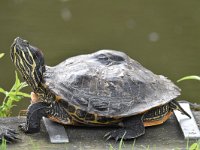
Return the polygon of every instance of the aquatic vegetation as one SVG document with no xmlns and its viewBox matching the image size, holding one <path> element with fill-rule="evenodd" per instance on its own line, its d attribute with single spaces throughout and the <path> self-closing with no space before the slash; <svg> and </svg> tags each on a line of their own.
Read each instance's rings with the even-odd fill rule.
<svg viewBox="0 0 200 150">
<path fill-rule="evenodd" d="M 21 92 L 22 89 L 28 85 L 24 82 L 21 82 L 18 77 L 17 72 L 15 72 L 15 82 L 10 91 L 7 91 L 0 87 L 0 93 L 4 94 L 5 96 L 3 101 L 1 105 L 1 100 L 0 102 L 1 106 L 0 104 L 0 117 L 5 117 L 10 116 L 11 112 L 11 109 L 15 106 L 14 104 L 15 102 L 19 102 L 22 98 L 27 97 L 31 98 L 30 97 L 30 94 L 27 94 L 23 92 Z M 3 54 L 4 53 L 0 54 L 0 58 L 1 58 L 5 55 Z"/>
</svg>

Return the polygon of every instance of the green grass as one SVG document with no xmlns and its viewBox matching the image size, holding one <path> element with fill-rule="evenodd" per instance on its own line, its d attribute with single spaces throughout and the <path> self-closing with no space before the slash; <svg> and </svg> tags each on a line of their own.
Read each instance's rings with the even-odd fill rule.
<svg viewBox="0 0 200 150">
<path fill-rule="evenodd" d="M 3 138 L 2 142 L 0 146 L 0 150 L 6 150 L 7 148 L 6 140 Z"/>
<path fill-rule="evenodd" d="M 185 150 L 200 150 L 200 140 L 194 143 L 192 143 L 189 147 L 189 141 L 188 139 Z M 123 150 L 123 149 L 125 146 L 125 145 L 123 141 L 123 139 L 121 139 L 119 143 L 118 147 L 119 148 L 115 149 L 110 143 L 109 150 Z M 0 150 L 5 150 L 7 149 L 7 145 L 5 140 L 3 140 L 2 144 L 0 146 Z M 155 145 L 152 149 L 149 145 L 147 147 L 143 146 L 140 147 L 140 149 L 145 150 L 149 150 L 151 149 L 156 150 L 156 146 Z M 32 149 L 36 150 L 40 150 L 39 145 L 35 145 L 35 144 L 34 142 Z M 134 150 L 135 148 L 135 139 L 134 141 L 130 150 Z M 180 150 L 180 148 L 173 148 L 176 150 Z"/>
<path fill-rule="evenodd" d="M 186 146 L 185 150 L 200 150 L 200 140 L 197 140 L 199 141 L 192 143 L 193 144 L 189 145 L 189 139 L 186 144 Z M 119 143 L 118 148 L 116 149 L 110 144 L 109 146 L 109 150 L 122 150 L 124 149 L 122 148 L 126 146 L 125 145 L 123 141 L 123 139 L 121 139 Z M 151 149 L 156 150 L 156 146 L 152 146 L 154 147 L 152 149 L 149 145 L 147 146 L 146 147 L 141 145 L 140 149 L 145 150 L 149 150 Z M 134 141 L 131 148 L 130 149 L 130 150 L 134 150 L 135 148 L 135 139 Z M 173 148 L 179 150 L 181 149 L 179 148 Z"/>
<path fill-rule="evenodd" d="M 186 80 L 196 80 L 200 81 L 200 77 L 195 75 L 190 75 L 192 76 L 187 76 L 183 77 L 176 82 L 180 82 Z"/>
</svg>

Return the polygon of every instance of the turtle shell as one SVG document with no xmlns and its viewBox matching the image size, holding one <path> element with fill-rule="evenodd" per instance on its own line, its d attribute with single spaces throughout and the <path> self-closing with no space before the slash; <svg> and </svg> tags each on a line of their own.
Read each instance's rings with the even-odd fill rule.
<svg viewBox="0 0 200 150">
<path fill-rule="evenodd" d="M 70 58 L 53 67 L 46 67 L 46 71 L 44 74 L 44 78 L 49 89 L 58 95 L 62 97 L 62 99 L 81 109 L 90 113 L 94 113 L 101 116 L 118 117 L 124 117 L 142 113 L 150 109 L 164 104 L 176 98 L 180 93 L 180 89 L 164 76 L 160 75 L 156 75 L 128 56 L 124 53 L 111 50 L 102 50 L 91 54 L 81 55 Z"/>
</svg>

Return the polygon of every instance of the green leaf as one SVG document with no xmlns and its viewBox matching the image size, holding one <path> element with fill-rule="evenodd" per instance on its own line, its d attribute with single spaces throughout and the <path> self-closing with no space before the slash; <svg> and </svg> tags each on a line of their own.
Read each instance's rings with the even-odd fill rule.
<svg viewBox="0 0 200 150">
<path fill-rule="evenodd" d="M 190 146 L 189 150 L 199 150 L 199 146 L 198 143 L 194 143 Z"/>
<path fill-rule="evenodd" d="M 6 53 L 1 53 L 0 56 L 1 59 L 5 54 Z"/>
<path fill-rule="evenodd" d="M 25 82 L 21 82 L 20 85 L 19 90 L 21 90 L 23 88 L 28 86 L 29 85 Z"/>
<path fill-rule="evenodd" d="M 21 88 L 20 87 L 21 83 L 18 77 L 17 71 L 15 71 L 15 82 L 12 88 L 11 88 L 10 92 L 13 91 L 20 90 Z"/>
<path fill-rule="evenodd" d="M 18 77 L 17 71 L 15 71 L 15 75 L 16 81 L 15 79 L 15 84 L 14 84 L 16 88 L 15 89 L 20 86 L 20 81 Z"/>
<path fill-rule="evenodd" d="M 180 82 L 186 80 L 199 80 L 200 82 L 200 77 L 195 75 L 190 75 L 192 76 L 187 76 L 182 78 L 177 81 L 178 82 Z"/>
<path fill-rule="evenodd" d="M 30 94 L 25 93 L 21 92 L 11 92 L 10 91 L 9 96 L 21 96 L 30 98 L 31 97 Z"/>
<path fill-rule="evenodd" d="M 27 86 L 26 82 L 21 82 L 16 71 L 15 72 L 15 82 L 11 89 L 10 91 L 9 89 L 9 92 L 4 90 L 3 88 L 0 88 L 0 93 L 4 93 L 5 95 L 5 97 L 2 104 L 0 106 L 0 117 L 5 117 L 10 116 L 11 110 L 15 105 L 12 104 L 15 102 L 17 102 L 22 100 L 22 98 L 26 97 L 30 98 L 30 94 L 27 94 L 23 92 L 21 92 L 21 88 L 22 89 Z"/>
<path fill-rule="evenodd" d="M 0 88 L 0 93 L 2 93 L 6 94 L 6 91 L 2 88 Z"/>
</svg>

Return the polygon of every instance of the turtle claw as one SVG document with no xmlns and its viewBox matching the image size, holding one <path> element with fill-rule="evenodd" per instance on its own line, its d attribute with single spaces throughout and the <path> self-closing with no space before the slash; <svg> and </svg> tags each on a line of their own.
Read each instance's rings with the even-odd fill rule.
<svg viewBox="0 0 200 150">
<path fill-rule="evenodd" d="M 115 139 L 115 141 L 116 143 L 119 139 L 118 135 Z"/>
<path fill-rule="evenodd" d="M 27 126 L 27 123 L 22 123 L 24 124 L 21 124 L 18 126 L 21 131 L 25 133 L 38 133 L 40 130 L 40 128 L 32 128 Z"/>
<path fill-rule="evenodd" d="M 28 134 L 31 133 L 29 134 L 34 133 L 38 133 L 40 130 L 40 128 L 31 128 L 27 126 L 27 123 L 23 123 L 18 126 L 21 131 Z"/>
<path fill-rule="evenodd" d="M 106 141 L 110 139 L 115 139 L 113 140 L 118 141 L 120 139 L 128 139 L 132 138 L 128 135 L 126 130 L 124 129 L 116 129 L 118 130 L 114 130 L 109 132 L 104 135 L 104 138 L 106 138 Z"/>
<path fill-rule="evenodd" d="M 23 123 L 18 126 L 20 130 L 24 132 L 25 134 L 27 131 L 27 127 L 26 123 Z"/>
<path fill-rule="evenodd" d="M 109 135 L 106 139 L 107 142 L 111 137 L 111 135 Z"/>
<path fill-rule="evenodd" d="M 16 132 L 16 130 L 8 128 L 7 130 L 11 133 L 10 134 L 16 135 L 14 134 L 18 134 L 20 133 Z"/>
<path fill-rule="evenodd" d="M 107 132 L 104 136 L 105 139 L 110 133 L 111 132 Z"/>
<path fill-rule="evenodd" d="M 1 129 L 2 132 L 0 134 L 0 144 L 4 138 L 5 139 L 7 143 L 17 142 L 17 141 L 21 139 L 15 136 L 18 134 L 14 129 L 10 129 L 10 128 L 5 127 Z"/>
</svg>

